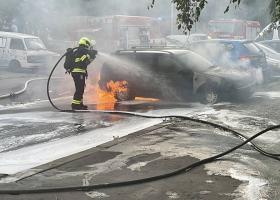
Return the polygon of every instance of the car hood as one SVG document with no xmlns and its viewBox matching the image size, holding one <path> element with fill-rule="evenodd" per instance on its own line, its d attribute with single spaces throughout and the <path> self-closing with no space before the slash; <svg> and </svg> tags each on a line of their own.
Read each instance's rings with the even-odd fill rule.
<svg viewBox="0 0 280 200">
<path fill-rule="evenodd" d="M 202 73 L 206 75 L 215 76 L 221 78 L 233 84 L 235 88 L 239 88 L 254 84 L 256 83 L 256 81 L 253 75 L 253 71 L 243 70 L 230 69 L 221 67 L 216 67 L 214 68 L 207 71 L 206 71 Z"/>
<path fill-rule="evenodd" d="M 229 68 L 216 67 L 216 68 L 208 70 L 202 73 L 209 75 L 213 75 L 222 78 L 228 79 L 233 81 L 237 81 L 243 79 L 248 79 L 252 78 L 252 73 L 250 71 L 244 70 L 228 69 Z"/>
</svg>

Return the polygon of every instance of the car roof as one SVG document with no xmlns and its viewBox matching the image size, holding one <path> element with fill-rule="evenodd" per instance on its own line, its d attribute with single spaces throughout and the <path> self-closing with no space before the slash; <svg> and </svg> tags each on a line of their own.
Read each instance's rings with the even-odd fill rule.
<svg viewBox="0 0 280 200">
<path fill-rule="evenodd" d="M 2 36 L 6 37 L 21 38 L 39 38 L 39 37 L 31 35 L 29 35 L 21 33 L 7 32 L 0 31 L 0 37 L 4 37 Z"/>
<path fill-rule="evenodd" d="M 185 45 L 199 43 L 216 43 L 223 42 L 234 43 L 238 43 L 251 42 L 255 42 L 252 40 L 235 40 L 219 39 L 213 39 L 209 40 L 203 40 L 192 42 Z"/>
<path fill-rule="evenodd" d="M 280 39 L 276 40 L 268 40 L 260 41 L 260 43 L 279 43 L 280 41 Z"/>
<path fill-rule="evenodd" d="M 135 52 L 140 53 L 149 53 L 166 54 L 171 54 L 178 55 L 192 52 L 192 51 L 184 49 L 172 49 L 166 48 L 168 49 L 133 49 L 121 50 L 117 50 L 116 53 L 137 53 Z"/>
</svg>

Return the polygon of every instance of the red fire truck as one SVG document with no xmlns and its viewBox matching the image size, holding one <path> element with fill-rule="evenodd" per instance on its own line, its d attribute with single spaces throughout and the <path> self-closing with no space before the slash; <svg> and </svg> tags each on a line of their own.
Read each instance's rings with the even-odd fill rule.
<svg viewBox="0 0 280 200">
<path fill-rule="evenodd" d="M 225 39 L 255 39 L 258 35 L 260 31 L 260 23 L 256 21 L 248 21 L 232 19 L 233 20 L 227 19 L 220 19 L 218 20 L 213 20 L 209 21 L 208 26 L 208 36 L 209 36 L 213 39 L 218 39 L 216 38 Z"/>
<path fill-rule="evenodd" d="M 70 18 L 69 23 L 69 29 L 71 40 L 71 45 L 76 46 L 79 39 L 84 36 L 88 37 L 91 40 L 95 40 L 97 44 L 98 50 L 102 52 L 112 52 L 118 49 L 127 49 L 133 46 L 140 46 L 165 45 L 165 38 L 162 32 L 162 27 L 163 23 L 161 19 L 139 16 L 131 16 L 115 15 L 113 16 L 94 17 L 92 16 L 74 16 Z"/>
</svg>

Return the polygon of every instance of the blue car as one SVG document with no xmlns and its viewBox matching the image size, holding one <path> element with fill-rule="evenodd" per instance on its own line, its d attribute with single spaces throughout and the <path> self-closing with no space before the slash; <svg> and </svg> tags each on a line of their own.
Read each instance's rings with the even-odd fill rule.
<svg viewBox="0 0 280 200">
<path fill-rule="evenodd" d="M 253 41 L 243 40 L 231 40 L 215 39 L 213 40 L 208 40 L 193 42 L 185 45 L 184 47 L 198 53 L 211 59 L 218 63 L 219 65 L 231 68 L 238 68 L 240 69 L 245 68 L 247 69 L 252 67 L 258 69 L 256 68 L 261 68 L 263 76 L 263 82 L 270 82 L 270 78 L 269 67 L 266 61 L 266 57 L 264 53 L 261 49 L 256 46 Z M 258 81 L 259 85 L 262 81 Z"/>
</svg>

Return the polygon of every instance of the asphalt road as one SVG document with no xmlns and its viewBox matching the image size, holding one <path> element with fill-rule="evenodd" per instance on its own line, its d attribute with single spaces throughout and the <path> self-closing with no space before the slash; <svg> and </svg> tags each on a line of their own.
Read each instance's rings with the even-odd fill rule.
<svg viewBox="0 0 280 200">
<path fill-rule="evenodd" d="M 0 174 L 9 174 L 0 179 L 1 189 L 21 187 L 35 188 L 45 186 L 57 186 L 66 185 L 70 182 L 74 185 L 84 185 L 99 182 L 110 182 L 112 177 L 124 177 L 113 179 L 119 181 L 127 178 L 139 178 L 176 169 L 198 160 L 206 158 L 222 152 L 240 143 L 240 139 L 228 133 L 210 127 L 174 119 L 147 119 L 139 117 L 101 113 L 62 113 L 55 110 L 46 99 L 46 81 L 31 82 L 28 89 L 24 94 L 17 97 L 0 100 L 0 160 Z M 0 199 L 56 199 L 92 199 L 102 197 L 106 199 L 231 199 L 279 199 L 280 193 L 279 161 L 263 156 L 253 150 L 250 146 L 246 145 L 239 150 L 227 156 L 222 160 L 202 166 L 181 176 L 151 184 L 119 189 L 111 189 L 86 193 L 75 193 L 55 194 L 47 196 L 0 196 Z M 279 83 L 274 83 L 267 85 L 261 86 L 252 98 L 245 102 L 222 102 L 216 105 L 208 106 L 193 102 L 182 103 L 145 100 L 140 100 L 124 102 L 106 101 L 99 101 L 90 86 L 86 94 L 86 102 L 91 110 L 113 110 L 134 112 L 153 115 L 183 115 L 206 120 L 226 126 L 250 136 L 272 125 L 280 124 L 279 107 L 280 100 Z M 120 142 L 94 154 L 89 155 L 91 159 L 73 161 L 69 163 L 36 175 L 29 177 L 32 170 L 37 166 L 96 147 L 129 135 L 146 128 L 166 121 L 170 124 L 166 127 Z M 254 141 L 268 152 L 279 153 L 279 132 L 275 131 L 262 136 Z M 52 97 L 56 105 L 64 109 L 70 109 L 71 96 L 58 96 L 55 89 L 64 79 L 51 83 Z M 10 73 L 10 79 L 20 87 L 20 80 Z M 35 74 L 36 77 L 43 77 L 44 74 Z M 72 90 L 70 85 L 65 91 Z M 8 80 L 0 79 L 3 83 Z M 10 90 L 7 85 L 5 90 Z"/>
</svg>

